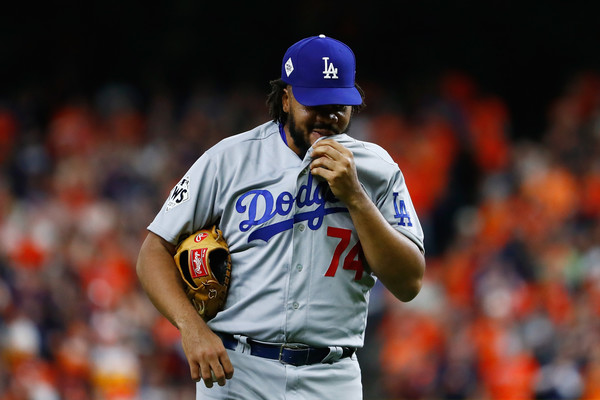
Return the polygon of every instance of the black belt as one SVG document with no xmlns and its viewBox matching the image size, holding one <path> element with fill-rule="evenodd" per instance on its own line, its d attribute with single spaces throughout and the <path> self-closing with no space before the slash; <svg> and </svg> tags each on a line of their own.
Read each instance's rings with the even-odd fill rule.
<svg viewBox="0 0 600 400">
<path fill-rule="evenodd" d="M 332 362 L 345 357 L 351 357 L 354 353 L 356 349 L 349 347 L 336 347 L 341 350 L 341 356 L 339 353 L 329 361 L 327 361 L 332 350 L 326 347 L 322 348 L 318 348 L 303 346 L 298 346 L 287 344 L 271 344 L 260 342 L 247 338 L 246 342 L 250 347 L 250 354 L 256 356 L 269 359 L 277 360 L 283 363 L 298 366 L 322 363 Z M 239 341 L 233 335 L 217 332 L 215 333 L 221 337 L 225 348 L 232 350 L 236 350 Z"/>
</svg>

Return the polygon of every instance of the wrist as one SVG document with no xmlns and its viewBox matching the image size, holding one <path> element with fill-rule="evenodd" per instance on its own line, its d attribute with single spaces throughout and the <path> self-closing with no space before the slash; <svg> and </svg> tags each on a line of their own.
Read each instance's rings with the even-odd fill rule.
<svg viewBox="0 0 600 400">
<path fill-rule="evenodd" d="M 344 202 L 346 206 L 350 212 L 357 211 L 365 210 L 366 208 L 374 205 L 373 203 L 361 185 L 359 190 L 358 190 Z"/>
<path fill-rule="evenodd" d="M 196 330 L 200 330 L 204 329 L 208 327 L 202 318 L 193 307 L 192 311 L 182 314 L 173 319 L 173 324 L 179 331 L 183 331 L 191 329 Z"/>
</svg>

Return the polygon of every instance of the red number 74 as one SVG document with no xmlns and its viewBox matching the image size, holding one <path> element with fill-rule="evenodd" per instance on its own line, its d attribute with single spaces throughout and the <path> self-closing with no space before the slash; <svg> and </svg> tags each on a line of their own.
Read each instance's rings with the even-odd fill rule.
<svg viewBox="0 0 600 400">
<path fill-rule="evenodd" d="M 340 240 L 334 251 L 331 262 L 324 276 L 332 277 L 336 275 L 342 253 L 347 249 L 350 243 L 351 235 L 351 230 L 332 227 L 328 227 L 327 232 L 327 236 L 332 237 L 339 238 Z M 343 269 L 348 270 L 355 270 L 355 275 L 354 280 L 361 280 L 363 273 L 363 265 L 361 260 L 362 254 L 362 247 L 358 241 L 350 250 L 344 259 L 343 265 Z"/>
</svg>

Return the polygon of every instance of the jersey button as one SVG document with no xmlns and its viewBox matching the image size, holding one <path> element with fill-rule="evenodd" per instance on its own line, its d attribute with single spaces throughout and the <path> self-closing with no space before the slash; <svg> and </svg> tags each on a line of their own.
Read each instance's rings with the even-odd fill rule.
<svg viewBox="0 0 600 400">
<path fill-rule="evenodd" d="M 298 230 L 301 232 L 303 232 L 305 230 L 305 226 L 301 224 L 301 225 L 298 226 Z"/>
<path fill-rule="evenodd" d="M 294 309 L 298 309 L 299 308 L 299 304 L 298 302 L 294 302 L 292 305 Z"/>
<path fill-rule="evenodd" d="M 298 264 L 296 267 L 298 272 L 302 271 L 303 267 L 301 264 Z"/>
</svg>

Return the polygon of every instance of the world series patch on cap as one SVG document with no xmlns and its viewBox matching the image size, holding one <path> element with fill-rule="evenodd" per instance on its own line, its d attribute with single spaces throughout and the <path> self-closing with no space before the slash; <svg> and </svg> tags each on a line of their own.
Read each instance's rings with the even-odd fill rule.
<svg viewBox="0 0 600 400">
<path fill-rule="evenodd" d="M 348 46 L 340 41 L 323 35 L 307 37 L 292 45 L 285 53 L 282 64 L 281 80 L 292 86 L 294 97 L 302 104 L 306 106 L 314 106 L 334 104 L 339 105 L 359 105 L 363 102 L 361 96 L 355 85 L 356 62 L 354 54 Z"/>
</svg>

